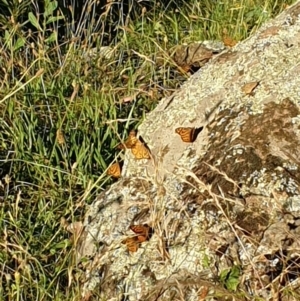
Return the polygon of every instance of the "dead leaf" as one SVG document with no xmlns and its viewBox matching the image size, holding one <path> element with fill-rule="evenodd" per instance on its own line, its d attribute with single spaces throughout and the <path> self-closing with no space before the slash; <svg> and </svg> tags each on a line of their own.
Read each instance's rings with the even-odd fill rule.
<svg viewBox="0 0 300 301">
<path fill-rule="evenodd" d="M 58 129 L 56 133 L 56 139 L 58 143 L 59 144 L 61 145 L 65 143 L 65 140 L 64 135 L 61 129 Z"/>
<path fill-rule="evenodd" d="M 208 286 L 203 286 L 200 291 L 199 296 L 199 301 L 204 301 L 208 294 L 209 288 Z"/>
<path fill-rule="evenodd" d="M 251 82 L 247 83 L 241 88 L 242 92 L 243 92 L 247 95 L 251 95 L 252 96 L 254 91 L 257 86 L 258 86 L 259 82 L 255 81 L 256 82 Z"/>
<path fill-rule="evenodd" d="M 83 230 L 83 226 L 82 222 L 76 222 L 69 224 L 66 229 L 69 232 L 73 234 L 78 236 L 82 231 Z"/>
<path fill-rule="evenodd" d="M 130 96 L 125 97 L 119 101 L 122 103 L 128 103 L 134 101 L 137 96 L 138 96 L 140 92 L 141 91 L 137 92 Z"/>
</svg>

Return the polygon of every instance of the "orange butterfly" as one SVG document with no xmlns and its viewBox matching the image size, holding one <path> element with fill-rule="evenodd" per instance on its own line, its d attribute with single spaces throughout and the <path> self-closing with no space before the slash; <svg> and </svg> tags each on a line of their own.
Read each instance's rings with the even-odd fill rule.
<svg viewBox="0 0 300 301">
<path fill-rule="evenodd" d="M 130 131 L 129 136 L 125 142 L 118 145 L 117 146 L 118 149 L 123 149 L 127 148 L 131 149 L 132 153 L 136 159 L 150 159 L 150 153 L 146 146 L 144 145 L 142 141 L 139 140 L 136 136 L 136 132 L 134 131 Z"/>
<path fill-rule="evenodd" d="M 118 149 L 133 148 L 139 140 L 138 139 L 137 137 L 136 139 L 136 133 L 133 129 L 132 132 L 131 130 L 127 139 L 124 143 L 124 144 L 122 143 L 118 144 L 117 147 Z"/>
<path fill-rule="evenodd" d="M 226 35 L 225 37 L 224 35 L 222 39 L 225 46 L 233 47 L 234 46 L 237 44 L 237 41 Z"/>
<path fill-rule="evenodd" d="M 191 70 L 192 69 L 192 65 L 186 64 L 184 64 L 180 66 L 179 67 L 180 72 L 182 72 L 184 74 Z"/>
<path fill-rule="evenodd" d="M 117 162 L 113 164 L 108 168 L 107 173 L 109 175 L 115 178 L 117 178 L 121 177 L 121 167 L 119 163 L 120 162 Z"/>
<path fill-rule="evenodd" d="M 180 127 L 175 129 L 175 133 L 179 134 L 183 142 L 187 142 L 187 143 L 195 141 L 199 133 L 202 131 L 203 127 L 196 128 L 194 127 Z"/>
<path fill-rule="evenodd" d="M 142 242 L 146 241 L 149 237 L 149 235 L 150 227 L 146 224 L 144 225 L 130 225 L 130 229 L 139 236 L 137 236 L 138 241 Z"/>
<path fill-rule="evenodd" d="M 136 159 L 150 159 L 150 153 L 149 151 L 143 143 L 139 140 L 138 140 L 135 145 L 131 148 L 132 153 Z"/>
<path fill-rule="evenodd" d="M 122 241 L 123 244 L 126 244 L 127 248 L 130 252 L 135 252 L 138 250 L 139 246 L 142 242 L 144 242 L 150 238 L 150 236 L 151 228 L 146 224 L 142 225 L 130 225 L 129 229 L 130 228 L 137 236 L 131 237 L 129 237 Z"/>
<path fill-rule="evenodd" d="M 139 246 L 139 242 L 137 238 L 138 237 L 129 237 L 122 241 L 123 244 L 126 244 L 128 251 L 132 252 L 136 252 L 137 251 Z"/>
</svg>

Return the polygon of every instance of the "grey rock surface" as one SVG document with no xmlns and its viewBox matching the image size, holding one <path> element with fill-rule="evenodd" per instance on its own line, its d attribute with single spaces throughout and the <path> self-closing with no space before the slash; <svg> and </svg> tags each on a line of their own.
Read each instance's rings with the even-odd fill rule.
<svg viewBox="0 0 300 301">
<path fill-rule="evenodd" d="M 85 258 L 85 278 L 83 286 L 83 295 L 86 299 L 91 294 L 98 300 L 205 300 L 252 300 L 259 297 L 265 300 L 299 300 L 300 228 L 300 198 L 299 194 L 300 172 L 300 113 L 300 1 L 267 23 L 253 36 L 213 58 L 193 76 L 170 99 L 164 99 L 154 111 L 148 114 L 139 131 L 151 151 L 151 160 L 136 160 L 127 149 L 121 179 L 98 197 L 88 210 L 84 224 L 85 228 L 78 247 L 78 260 Z M 150 238 L 140 244 L 137 252 L 128 252 L 124 239 L 135 235 L 128 227 L 133 224 L 147 224 L 154 230 Z M 238 292 L 232 293 L 220 280 L 221 272 L 234 267 L 240 268 Z M 204 127 L 194 143 L 184 143 L 175 132 L 176 127 Z M 251 82 L 258 83 L 252 91 L 247 91 L 244 85 Z"/>
</svg>

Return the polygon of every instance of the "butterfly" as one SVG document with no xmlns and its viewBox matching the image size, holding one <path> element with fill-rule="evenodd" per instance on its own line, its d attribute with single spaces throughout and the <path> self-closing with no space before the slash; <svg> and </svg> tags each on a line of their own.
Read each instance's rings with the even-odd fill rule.
<svg viewBox="0 0 300 301">
<path fill-rule="evenodd" d="M 132 153 L 136 159 L 150 159 L 150 153 L 149 151 L 143 143 L 139 140 L 138 140 L 136 144 L 131 148 Z"/>
<path fill-rule="evenodd" d="M 203 127 L 196 128 L 194 127 L 180 127 L 175 129 L 175 133 L 179 134 L 183 142 L 187 142 L 187 143 L 195 141 L 199 133 L 202 131 Z"/>
<path fill-rule="evenodd" d="M 188 64 L 184 64 L 180 66 L 178 67 L 180 68 L 178 68 L 180 72 L 182 72 L 184 74 L 188 72 L 192 69 L 193 66 Z"/>
<path fill-rule="evenodd" d="M 137 236 L 131 237 L 129 237 L 122 241 L 123 244 L 126 244 L 128 251 L 132 252 L 136 252 L 138 250 L 139 246 L 142 242 L 144 242 L 150 238 L 150 233 L 152 229 L 146 224 L 142 225 L 130 225 L 129 229 L 130 228 Z"/>
<path fill-rule="evenodd" d="M 139 140 L 138 139 L 136 136 L 136 132 L 133 130 L 131 131 L 130 131 L 129 135 L 126 141 L 123 143 L 118 144 L 117 147 L 119 149 L 124 149 L 128 148 L 130 149 L 134 147 Z"/>
<path fill-rule="evenodd" d="M 129 229 L 130 228 L 136 235 L 137 233 L 137 238 L 139 242 L 143 242 L 147 240 L 149 238 L 150 232 L 150 227 L 146 224 L 144 225 L 130 225 Z"/>
<path fill-rule="evenodd" d="M 222 39 L 225 46 L 232 47 L 236 45 L 237 43 L 237 41 L 232 38 L 231 37 L 226 35 L 225 37 L 224 35 Z"/>
<path fill-rule="evenodd" d="M 113 164 L 108 168 L 107 173 L 109 175 L 115 178 L 117 178 L 121 177 L 121 167 L 119 163 L 120 162 L 117 162 Z"/>
<path fill-rule="evenodd" d="M 139 140 L 136 136 L 136 132 L 134 131 L 130 131 L 129 135 L 126 141 L 125 141 L 123 145 L 122 143 L 118 145 L 117 146 L 118 149 L 124 149 L 128 148 L 131 149 L 132 153 L 136 159 L 150 159 L 150 152 L 143 142 Z"/>
<path fill-rule="evenodd" d="M 126 244 L 126 246 L 129 252 L 135 252 L 137 251 L 139 246 L 139 242 L 137 238 L 138 237 L 129 237 L 122 241 L 123 244 Z"/>
</svg>

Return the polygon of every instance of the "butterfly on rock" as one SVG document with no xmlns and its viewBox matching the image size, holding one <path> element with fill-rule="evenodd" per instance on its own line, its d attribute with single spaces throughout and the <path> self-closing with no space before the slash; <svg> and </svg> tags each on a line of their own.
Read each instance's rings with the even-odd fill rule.
<svg viewBox="0 0 300 301">
<path fill-rule="evenodd" d="M 127 248 L 129 252 L 136 252 L 138 249 L 140 244 L 150 239 L 150 237 L 152 233 L 152 228 L 146 224 L 142 225 L 130 225 L 130 227 L 129 228 L 137 235 L 133 237 L 129 237 L 122 241 L 123 244 L 126 244 Z"/>
<path fill-rule="evenodd" d="M 117 147 L 119 149 L 131 149 L 132 154 L 133 154 L 136 159 L 150 159 L 150 152 L 149 150 L 144 144 L 141 140 L 136 137 L 136 133 L 133 129 L 132 131 L 130 131 L 129 135 L 126 141 L 123 143 L 118 144 Z"/>
<path fill-rule="evenodd" d="M 123 143 L 118 144 L 117 147 L 119 149 L 124 149 L 128 148 L 130 149 L 137 143 L 138 139 L 136 136 L 136 132 L 133 130 L 131 131 L 130 131 L 129 135 L 125 142 Z"/>
<path fill-rule="evenodd" d="M 108 168 L 107 173 L 107 175 L 109 175 L 115 178 L 120 178 L 121 176 L 121 167 L 119 162 L 117 162 L 113 164 Z"/>
<path fill-rule="evenodd" d="M 197 127 L 179 127 L 175 129 L 175 133 L 179 134 L 183 142 L 190 143 L 194 142 L 196 139 L 199 133 L 202 131 L 203 127 L 195 128 Z"/>
</svg>

